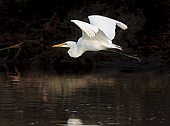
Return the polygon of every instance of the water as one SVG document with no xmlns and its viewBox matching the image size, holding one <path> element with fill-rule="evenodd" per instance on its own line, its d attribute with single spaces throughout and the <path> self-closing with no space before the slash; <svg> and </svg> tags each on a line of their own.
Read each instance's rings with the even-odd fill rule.
<svg viewBox="0 0 170 126">
<path fill-rule="evenodd" d="M 98 125 L 105 126 L 170 126 L 169 116 L 170 118 L 170 105 L 169 101 L 170 97 L 170 72 L 154 71 L 125 71 L 109 67 L 97 67 L 93 70 L 79 74 L 68 74 L 67 72 L 61 73 L 52 70 L 46 71 L 30 68 L 20 72 L 16 69 L 12 72 L 8 71 L 0 72 L 0 126 L 65 126 L 74 126 L 83 125 L 90 126 L 90 125 L 97 126 Z"/>
</svg>

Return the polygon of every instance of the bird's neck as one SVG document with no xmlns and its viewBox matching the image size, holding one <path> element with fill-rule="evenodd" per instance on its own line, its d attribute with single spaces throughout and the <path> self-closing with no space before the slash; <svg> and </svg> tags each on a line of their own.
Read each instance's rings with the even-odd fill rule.
<svg viewBox="0 0 170 126">
<path fill-rule="evenodd" d="M 69 51 L 68 49 L 68 55 L 69 53 L 70 57 L 76 58 L 81 56 L 84 52 L 81 47 L 77 47 L 77 44 L 73 45 L 75 46 L 70 47 Z"/>
</svg>

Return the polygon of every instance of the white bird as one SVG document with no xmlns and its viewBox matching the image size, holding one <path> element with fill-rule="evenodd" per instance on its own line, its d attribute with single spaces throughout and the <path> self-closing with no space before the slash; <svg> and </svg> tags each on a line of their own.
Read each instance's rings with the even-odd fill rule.
<svg viewBox="0 0 170 126">
<path fill-rule="evenodd" d="M 92 16 L 88 16 L 88 18 L 90 22 L 90 24 L 79 20 L 71 20 L 71 22 L 72 22 L 78 26 L 82 31 L 82 37 L 77 40 L 79 41 L 76 42 L 72 41 L 68 41 L 64 43 L 51 46 L 54 47 L 66 47 L 70 48 L 68 51 L 69 56 L 75 58 L 79 57 L 86 51 L 95 51 L 106 50 L 110 48 L 115 48 L 121 50 L 122 50 L 122 47 L 118 45 L 112 43 L 113 38 L 114 40 L 115 34 L 116 26 L 120 27 L 121 29 L 125 30 L 129 27 L 123 23 L 119 21 L 106 17 L 98 15 L 90 15 Z M 131 56 L 124 54 L 123 55 L 133 58 L 136 58 Z M 119 54 L 121 54 L 120 52 Z"/>
</svg>

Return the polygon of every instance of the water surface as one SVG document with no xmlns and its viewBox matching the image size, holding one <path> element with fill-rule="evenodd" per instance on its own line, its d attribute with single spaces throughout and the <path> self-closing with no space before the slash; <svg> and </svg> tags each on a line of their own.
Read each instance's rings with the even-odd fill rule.
<svg viewBox="0 0 170 126">
<path fill-rule="evenodd" d="M 31 125 L 40 126 L 62 126 L 70 121 L 69 119 L 81 119 L 81 125 L 91 125 L 114 126 L 116 125 L 121 126 L 170 126 L 169 117 L 170 106 L 169 102 L 170 96 L 170 72 L 154 71 L 141 71 L 129 72 L 109 67 L 102 68 L 102 67 L 89 72 L 78 74 L 58 73 L 52 70 L 46 71 L 32 69 L 28 69 L 22 72 L 16 70 L 12 72 L 0 72 L 0 126 L 33 126 Z"/>
</svg>

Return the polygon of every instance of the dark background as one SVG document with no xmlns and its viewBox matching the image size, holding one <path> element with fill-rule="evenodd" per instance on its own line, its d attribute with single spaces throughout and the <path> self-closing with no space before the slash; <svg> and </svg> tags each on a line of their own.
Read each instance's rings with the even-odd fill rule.
<svg viewBox="0 0 170 126">
<path fill-rule="evenodd" d="M 4 0 L 0 0 L 0 59 L 5 62 L 8 61 L 14 61 L 18 60 L 20 61 L 30 59 L 42 55 L 47 55 L 46 58 L 54 57 L 60 50 L 52 49 L 51 45 L 69 40 L 76 40 L 80 37 L 81 33 L 80 31 L 74 24 L 70 23 L 70 19 L 77 19 L 85 21 L 88 21 L 87 16 L 89 15 L 96 14 L 106 16 L 121 21 L 128 25 L 128 30 L 124 31 L 117 28 L 117 35 L 113 43 L 121 45 L 126 53 L 134 55 L 148 61 L 154 61 L 158 62 L 169 63 L 170 43 L 169 35 L 170 33 L 169 27 L 170 13 L 170 0 L 69 0 Z M 48 53 L 51 51 L 55 52 L 57 53 Z"/>
</svg>

